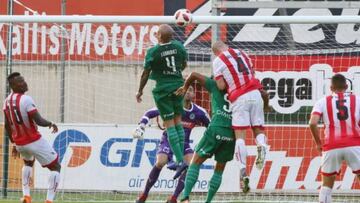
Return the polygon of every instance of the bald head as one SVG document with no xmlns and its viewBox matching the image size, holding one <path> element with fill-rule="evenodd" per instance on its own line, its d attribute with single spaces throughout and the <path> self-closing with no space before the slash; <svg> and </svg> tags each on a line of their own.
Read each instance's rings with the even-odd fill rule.
<svg viewBox="0 0 360 203">
<path fill-rule="evenodd" d="M 160 43 L 166 43 L 170 42 L 173 38 L 174 31 L 171 26 L 170 26 L 166 24 L 163 24 L 159 26 L 159 29 L 157 35 L 158 39 Z"/>
<path fill-rule="evenodd" d="M 228 49 L 228 44 L 227 46 L 224 42 L 220 41 L 216 41 L 212 46 L 212 50 L 215 56 L 216 54 L 216 56 L 220 55 L 220 54 Z"/>
</svg>

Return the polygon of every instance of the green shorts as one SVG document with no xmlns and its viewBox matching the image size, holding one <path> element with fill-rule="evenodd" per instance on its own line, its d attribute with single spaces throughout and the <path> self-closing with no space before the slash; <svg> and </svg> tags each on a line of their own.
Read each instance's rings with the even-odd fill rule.
<svg viewBox="0 0 360 203">
<path fill-rule="evenodd" d="M 159 111 L 161 117 L 163 121 L 172 119 L 177 115 L 182 115 L 183 111 L 183 97 L 181 96 L 177 96 L 173 93 L 165 94 L 160 94 L 153 91 L 153 95 L 156 106 Z"/>
<path fill-rule="evenodd" d="M 230 128 L 219 127 L 213 126 L 215 127 L 209 126 L 206 130 L 203 136 L 200 141 L 196 146 L 195 150 L 198 155 L 203 158 L 209 158 L 215 154 L 215 160 L 218 162 L 224 163 L 232 160 L 234 156 L 235 140 L 235 136 L 233 130 Z"/>
</svg>

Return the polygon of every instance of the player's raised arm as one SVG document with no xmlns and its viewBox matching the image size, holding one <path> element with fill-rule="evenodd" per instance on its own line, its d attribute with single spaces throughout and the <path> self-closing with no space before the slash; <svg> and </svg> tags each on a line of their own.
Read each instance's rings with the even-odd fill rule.
<svg viewBox="0 0 360 203">
<path fill-rule="evenodd" d="M 222 90 L 226 90 L 226 83 L 223 77 L 219 77 L 221 78 L 216 79 L 216 82 L 218 89 Z"/>
<path fill-rule="evenodd" d="M 158 116 L 159 116 L 159 110 L 155 107 L 153 108 L 152 108 L 146 111 L 144 115 L 142 117 L 139 123 L 139 124 L 146 125 L 149 123 L 149 120 Z"/>
<path fill-rule="evenodd" d="M 140 121 L 138 126 L 133 133 L 133 138 L 139 139 L 143 139 L 143 136 L 145 132 L 145 127 L 149 122 L 149 120 L 158 116 L 159 116 L 159 112 L 157 108 L 152 108 L 148 110 L 147 110 L 143 116 L 142 117 Z"/>
<path fill-rule="evenodd" d="M 186 79 L 184 85 L 178 89 L 175 93 L 177 95 L 184 95 L 187 91 L 190 86 L 195 80 L 198 81 L 201 86 L 205 86 L 206 77 L 205 76 L 201 74 L 196 72 L 192 72 Z"/>
</svg>

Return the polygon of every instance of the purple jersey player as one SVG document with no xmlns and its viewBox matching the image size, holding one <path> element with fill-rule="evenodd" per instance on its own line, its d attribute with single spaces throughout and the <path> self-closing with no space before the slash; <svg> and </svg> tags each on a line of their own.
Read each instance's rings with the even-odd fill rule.
<svg viewBox="0 0 360 203">
<path fill-rule="evenodd" d="M 193 151 L 190 146 L 190 135 L 193 128 L 200 125 L 207 126 L 210 122 L 209 116 L 206 111 L 201 107 L 191 102 L 193 101 L 194 95 L 194 91 L 192 87 L 188 89 L 188 90 L 184 98 L 184 113 L 182 116 L 182 122 L 184 129 L 185 133 L 184 154 L 184 159 L 187 164 L 189 164 L 193 155 Z M 157 180 L 162 169 L 170 160 L 171 163 L 173 154 L 170 147 L 167 137 L 166 131 L 164 131 L 162 135 L 161 141 L 158 147 L 156 163 L 150 173 L 144 190 L 140 195 L 136 202 L 137 203 L 142 203 L 146 201 L 149 192 L 151 188 Z M 159 112 L 156 108 L 152 108 L 145 113 L 140 122 L 138 127 L 133 134 L 134 138 L 142 139 L 143 134 L 145 130 L 145 127 L 148 123 L 150 119 L 154 118 L 159 116 Z M 187 173 L 183 173 L 173 194 L 166 202 L 171 203 L 177 202 L 177 198 L 179 194 L 180 194 L 184 187 L 184 181 Z"/>
</svg>

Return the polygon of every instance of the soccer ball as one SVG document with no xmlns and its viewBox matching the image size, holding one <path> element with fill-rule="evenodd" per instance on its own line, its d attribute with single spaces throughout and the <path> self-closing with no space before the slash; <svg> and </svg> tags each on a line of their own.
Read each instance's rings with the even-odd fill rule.
<svg viewBox="0 0 360 203">
<path fill-rule="evenodd" d="M 185 26 L 192 22 L 192 16 L 191 12 L 187 9 L 180 9 L 178 10 L 177 10 L 174 16 L 176 21 L 176 24 L 179 26 Z"/>
</svg>

